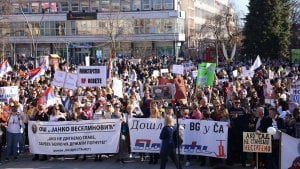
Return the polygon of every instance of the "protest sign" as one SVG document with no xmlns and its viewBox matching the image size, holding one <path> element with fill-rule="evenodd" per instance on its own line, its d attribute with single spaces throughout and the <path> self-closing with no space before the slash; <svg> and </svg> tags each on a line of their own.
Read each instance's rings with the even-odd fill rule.
<svg viewBox="0 0 300 169">
<path fill-rule="evenodd" d="M 54 77 L 52 82 L 50 83 L 54 86 L 62 87 L 63 88 L 72 89 L 72 90 L 76 89 L 77 85 L 77 74 L 69 73 L 62 71 L 57 71 L 59 70 L 55 71 Z"/>
<path fill-rule="evenodd" d="M 186 62 L 182 63 L 182 64 L 184 68 L 184 70 L 188 71 L 194 69 L 195 69 L 195 67 L 192 62 Z"/>
<path fill-rule="evenodd" d="M 267 133 L 259 133 L 259 134 L 255 132 L 243 132 L 243 151 L 246 152 L 252 152 L 267 153 L 271 153 L 272 151 L 272 142 L 271 135 Z"/>
<path fill-rule="evenodd" d="M 160 69 L 161 74 L 164 73 L 169 73 L 169 70 L 167 69 Z"/>
<path fill-rule="evenodd" d="M 85 87 L 95 87 L 99 86 L 104 87 L 106 86 L 107 72 L 107 67 L 105 66 L 78 66 L 78 86 Z"/>
<path fill-rule="evenodd" d="M 172 69 L 172 71 L 171 72 L 175 74 L 178 74 L 183 75 L 184 71 L 184 69 L 183 65 L 177 65 L 173 64 Z"/>
<path fill-rule="evenodd" d="M 65 88 L 75 90 L 77 86 L 77 78 L 78 78 L 77 74 L 71 73 L 67 73 L 65 80 L 64 87 Z"/>
<path fill-rule="evenodd" d="M 7 87 L 0 87 L 0 101 L 3 102 L 8 103 L 9 101 L 9 99 L 13 98 L 18 101 L 19 99 L 19 91 L 17 86 L 11 86 Z"/>
<path fill-rule="evenodd" d="M 152 86 L 152 94 L 153 100 L 172 100 L 174 98 L 175 90 L 175 85 L 173 84 L 170 84 L 166 85 L 162 85 Z"/>
<path fill-rule="evenodd" d="M 198 71 L 196 83 L 196 86 L 212 86 L 214 81 L 215 71 L 216 67 L 216 63 L 202 63 L 198 65 Z"/>
<path fill-rule="evenodd" d="M 297 82 L 291 85 L 290 96 L 290 102 L 294 102 L 300 104 L 300 81 L 297 81 Z"/>
<path fill-rule="evenodd" d="M 50 83 L 54 86 L 63 87 L 64 85 L 65 79 L 67 72 L 56 70 L 54 76 L 53 81 Z"/>
<path fill-rule="evenodd" d="M 115 96 L 118 96 L 119 98 L 123 98 L 123 84 L 122 80 L 115 78 L 113 78 L 112 90 L 113 90 Z"/>
<path fill-rule="evenodd" d="M 59 155 L 84 154 L 92 154 L 113 153 L 117 153 L 118 149 L 120 135 L 121 123 L 120 119 L 101 119 L 103 120 L 92 121 L 88 120 L 80 121 L 46 122 L 42 122 L 30 121 L 28 128 L 29 139 L 30 149 L 31 153 L 36 154 Z"/>
<path fill-rule="evenodd" d="M 189 119 L 188 119 L 178 121 L 184 127 L 183 134 L 183 142 L 181 146 L 181 150 L 180 154 L 187 155 L 197 155 L 214 157 L 221 158 L 227 158 L 227 145 L 228 127 L 226 122 L 212 121 Z M 164 121 L 163 119 L 145 118 L 130 118 L 129 121 L 130 136 L 130 140 L 131 148 L 132 152 L 138 152 L 159 153 L 161 144 L 161 140 L 159 138 L 160 133 L 163 127 Z"/>
<path fill-rule="evenodd" d="M 159 70 L 153 70 L 153 74 L 152 75 L 153 77 L 157 77 L 161 75 L 160 74 Z"/>
</svg>

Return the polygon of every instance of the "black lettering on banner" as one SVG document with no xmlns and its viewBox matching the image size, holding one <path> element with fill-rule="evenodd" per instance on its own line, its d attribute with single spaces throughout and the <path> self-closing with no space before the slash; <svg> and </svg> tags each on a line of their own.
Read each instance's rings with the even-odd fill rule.
<svg viewBox="0 0 300 169">
<path fill-rule="evenodd" d="M 223 125 L 220 125 L 219 127 L 218 123 L 215 123 L 214 128 L 213 126 L 214 129 L 212 130 L 216 133 L 224 133 Z"/>
<path fill-rule="evenodd" d="M 100 78 L 95 78 L 91 79 L 88 79 L 88 83 L 99 84 L 97 83 L 102 83 L 102 79 Z"/>
<path fill-rule="evenodd" d="M 139 122 L 138 120 L 134 120 L 132 121 L 132 125 L 131 129 L 133 129 L 138 130 L 138 126 Z"/>
<path fill-rule="evenodd" d="M 210 126 L 204 126 L 205 130 L 203 133 L 203 134 L 207 134 L 210 128 Z"/>
<path fill-rule="evenodd" d="M 190 130 L 192 131 L 196 130 L 194 131 L 199 131 L 200 129 L 200 124 L 201 123 L 197 122 L 196 123 L 190 122 Z"/>
<path fill-rule="evenodd" d="M 82 67 L 79 71 L 80 74 L 99 74 L 100 73 L 100 69 L 82 69 Z"/>
</svg>

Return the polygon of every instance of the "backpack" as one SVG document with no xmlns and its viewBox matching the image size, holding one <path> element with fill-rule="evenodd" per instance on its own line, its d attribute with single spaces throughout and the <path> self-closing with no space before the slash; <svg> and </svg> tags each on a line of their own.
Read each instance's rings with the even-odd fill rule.
<svg viewBox="0 0 300 169">
<path fill-rule="evenodd" d="M 183 142 L 183 138 L 182 137 L 178 132 L 177 127 L 175 126 L 173 134 L 173 138 L 174 146 L 175 144 L 177 148 L 177 145 L 181 146 Z"/>
</svg>

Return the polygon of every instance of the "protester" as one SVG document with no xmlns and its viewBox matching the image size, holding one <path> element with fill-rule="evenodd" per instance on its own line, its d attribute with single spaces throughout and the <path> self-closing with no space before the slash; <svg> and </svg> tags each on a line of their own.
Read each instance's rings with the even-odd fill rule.
<svg viewBox="0 0 300 169">
<path fill-rule="evenodd" d="M 170 157 L 173 162 L 176 166 L 177 169 L 181 169 L 183 167 L 179 166 L 178 165 L 178 160 L 176 156 L 175 149 L 176 145 L 175 147 L 173 140 L 173 135 L 175 131 L 175 128 L 173 124 L 173 118 L 169 116 L 168 115 L 165 119 L 165 125 L 162 130 L 159 137 L 162 141 L 160 153 L 161 160 L 160 169 L 165 169 L 168 157 Z"/>
</svg>

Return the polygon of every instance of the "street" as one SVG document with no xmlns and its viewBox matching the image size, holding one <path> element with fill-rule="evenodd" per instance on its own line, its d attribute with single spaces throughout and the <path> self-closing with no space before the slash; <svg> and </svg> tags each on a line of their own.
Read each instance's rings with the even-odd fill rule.
<svg viewBox="0 0 300 169">
<path fill-rule="evenodd" d="M 93 169 L 121 169 L 159 169 L 159 164 L 154 165 L 152 164 L 148 164 L 148 161 L 140 162 L 139 158 L 129 159 L 125 160 L 126 163 L 124 164 L 117 162 L 115 157 L 104 157 L 102 162 L 99 161 L 95 162 L 92 156 L 88 156 L 86 161 L 81 161 L 80 157 L 76 162 L 72 156 L 65 158 L 65 161 L 61 161 L 57 159 L 50 161 L 31 161 L 32 155 L 21 155 L 18 160 L 12 160 L 8 162 L 3 162 L 0 168 L 5 169 Z M 182 167 L 185 169 L 211 169 L 212 167 L 205 166 L 201 167 L 199 163 L 195 160 L 191 162 L 191 166 L 187 167 Z M 167 165 L 167 169 L 174 169 L 176 168 L 173 163 L 169 162 Z M 241 169 L 243 168 L 238 165 L 229 168 L 236 169 Z M 246 169 L 254 168 L 252 167 L 246 167 Z"/>
</svg>

